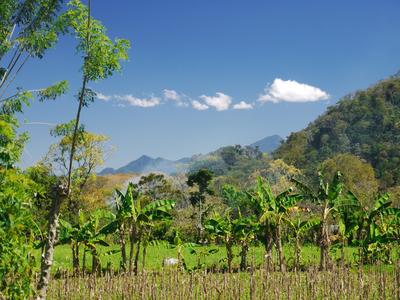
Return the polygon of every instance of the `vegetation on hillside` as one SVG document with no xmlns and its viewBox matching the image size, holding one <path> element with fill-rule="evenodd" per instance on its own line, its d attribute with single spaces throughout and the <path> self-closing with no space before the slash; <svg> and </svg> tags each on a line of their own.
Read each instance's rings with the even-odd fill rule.
<svg viewBox="0 0 400 300">
<path fill-rule="evenodd" d="M 400 125 L 399 121 L 400 115 L 400 77 L 393 76 L 365 90 L 346 96 L 333 106 L 328 108 L 327 112 L 318 118 L 305 129 L 291 134 L 283 144 L 274 152 L 274 157 L 280 158 L 302 170 L 307 174 L 313 176 L 314 170 L 320 167 L 321 163 L 339 154 L 350 153 L 371 164 L 379 181 L 380 187 L 385 188 L 400 185 Z"/>
</svg>

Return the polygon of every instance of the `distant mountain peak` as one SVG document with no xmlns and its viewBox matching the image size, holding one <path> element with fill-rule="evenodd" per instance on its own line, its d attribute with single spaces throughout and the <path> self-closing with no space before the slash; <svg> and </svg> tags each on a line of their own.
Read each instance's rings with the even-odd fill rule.
<svg viewBox="0 0 400 300">
<path fill-rule="evenodd" d="M 142 155 L 137 159 L 130 162 L 126 165 L 118 169 L 106 168 L 98 174 L 103 175 L 121 173 L 140 173 L 159 172 L 168 174 L 183 173 L 187 172 L 192 164 L 199 160 L 207 159 L 207 155 L 196 154 L 191 157 L 187 157 L 176 160 L 169 160 L 161 157 L 153 158 L 147 155 Z M 269 153 L 278 148 L 283 139 L 278 135 L 272 135 L 264 138 L 250 145 L 252 147 L 258 147 L 260 151 Z M 217 150 L 210 153 L 218 153 L 219 149 Z"/>
<path fill-rule="evenodd" d="M 144 161 L 150 160 L 154 159 L 153 158 L 147 155 L 142 155 L 135 161 L 139 161 L 146 160 Z"/>
<path fill-rule="evenodd" d="M 250 145 L 252 147 L 258 147 L 261 152 L 265 152 L 270 153 L 277 149 L 280 145 L 283 140 L 279 135 L 273 135 L 264 138 Z"/>
</svg>

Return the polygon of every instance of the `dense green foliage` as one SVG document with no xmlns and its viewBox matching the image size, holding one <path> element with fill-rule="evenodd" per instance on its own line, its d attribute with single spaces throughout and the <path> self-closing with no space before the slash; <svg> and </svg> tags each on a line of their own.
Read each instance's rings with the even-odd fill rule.
<svg viewBox="0 0 400 300">
<path fill-rule="evenodd" d="M 31 291 L 32 275 L 35 262 L 33 258 L 32 253 L 35 225 L 31 211 L 32 205 L 31 199 L 33 198 L 36 185 L 16 168 L 14 166 L 19 160 L 24 143 L 25 137 L 17 135 L 16 130 L 17 130 L 16 123 L 9 118 L 0 115 L 0 143 L 1 147 L 0 164 L 0 279 L 0 297 L 26 297 L 30 295 Z M 4 120 L 12 122 L 5 122 Z"/>
<path fill-rule="evenodd" d="M 45 0 L 23 1 L 7 0 L 1 2 L 0 9 L 0 151 L 0 298 L 26 298 L 32 295 L 35 263 L 32 253 L 35 235 L 40 231 L 33 214 L 35 210 L 33 200 L 41 193 L 41 188 L 31 180 L 16 167 L 20 159 L 28 134 L 17 134 L 18 124 L 16 114 L 23 112 L 24 105 L 28 105 L 35 95 L 40 102 L 49 99 L 53 100 L 65 92 L 68 86 L 65 80 L 47 88 L 35 90 L 25 90 L 21 88 L 15 88 L 12 84 L 29 58 L 42 58 L 47 50 L 55 44 L 64 26 L 63 23 L 57 23 L 57 16 L 62 7 L 62 1 Z"/>
<path fill-rule="evenodd" d="M 369 162 L 373 167 L 382 187 L 394 186 L 400 184 L 400 125 L 399 121 L 400 113 L 400 77 L 393 77 L 382 81 L 366 90 L 360 91 L 345 97 L 332 107 L 328 108 L 327 112 L 318 118 L 305 129 L 296 133 L 292 133 L 279 149 L 273 155 L 283 159 L 288 163 L 306 171 L 308 175 L 313 175 L 314 170 L 324 161 L 340 153 L 351 153 Z"/>
</svg>

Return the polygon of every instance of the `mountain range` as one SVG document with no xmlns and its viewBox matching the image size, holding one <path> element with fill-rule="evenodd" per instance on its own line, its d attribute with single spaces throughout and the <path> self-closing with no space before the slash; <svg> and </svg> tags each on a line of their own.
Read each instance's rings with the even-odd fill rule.
<svg viewBox="0 0 400 300">
<path fill-rule="evenodd" d="M 130 162 L 126 165 L 116 169 L 112 168 L 104 168 L 98 175 L 103 175 L 125 173 L 138 173 L 161 172 L 167 174 L 184 173 L 190 170 L 190 167 L 197 162 L 206 160 L 214 154 L 219 152 L 221 148 L 208 154 L 202 155 L 195 155 L 177 160 L 169 160 L 161 157 L 155 158 L 145 155 L 143 155 L 137 159 Z M 251 148 L 258 148 L 261 152 L 270 153 L 277 149 L 283 140 L 279 135 L 272 135 L 264 138 L 249 145 Z"/>
</svg>

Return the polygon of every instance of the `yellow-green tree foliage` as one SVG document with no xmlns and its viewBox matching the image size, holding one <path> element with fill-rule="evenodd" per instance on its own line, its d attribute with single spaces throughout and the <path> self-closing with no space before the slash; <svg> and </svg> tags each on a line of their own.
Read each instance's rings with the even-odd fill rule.
<svg viewBox="0 0 400 300">
<path fill-rule="evenodd" d="M 79 210 L 91 211 L 105 206 L 105 192 L 100 189 L 96 180 L 96 169 L 104 164 L 105 158 L 108 152 L 106 145 L 108 137 L 84 131 L 82 131 L 77 139 L 73 164 L 71 193 L 64 209 L 67 214 L 72 216 L 76 216 Z M 51 166 L 55 173 L 59 172 L 63 175 L 67 174 L 68 170 L 68 162 L 71 152 L 72 136 L 67 129 L 66 135 L 62 136 L 59 142 L 51 146 L 50 150 L 45 159 L 44 163 Z M 59 125 L 58 129 L 62 128 Z"/>
<path fill-rule="evenodd" d="M 390 200 L 392 201 L 394 207 L 400 208 L 400 186 L 396 186 L 388 189 L 387 192 L 388 192 L 390 196 Z"/>
<path fill-rule="evenodd" d="M 333 178 L 337 171 L 341 172 L 343 176 L 343 181 L 346 190 L 352 191 L 360 200 L 363 205 L 369 207 L 378 191 L 379 183 L 376 178 L 374 169 L 369 163 L 352 154 L 347 153 L 337 155 L 330 159 L 325 160 L 321 165 L 321 171 L 329 181 Z"/>
<path fill-rule="evenodd" d="M 257 170 L 250 175 L 250 181 L 255 182 L 258 176 L 260 176 L 263 178 L 267 178 L 271 186 L 271 188 L 274 193 L 278 193 L 283 191 L 287 189 L 293 185 L 290 181 L 292 177 L 296 177 L 301 175 L 301 171 L 292 165 L 287 164 L 286 162 L 281 159 L 274 160 L 270 160 L 268 163 L 266 168 Z"/>
</svg>

